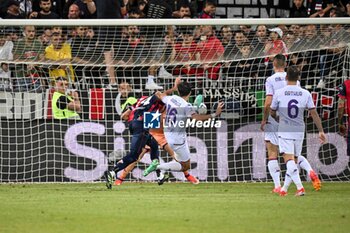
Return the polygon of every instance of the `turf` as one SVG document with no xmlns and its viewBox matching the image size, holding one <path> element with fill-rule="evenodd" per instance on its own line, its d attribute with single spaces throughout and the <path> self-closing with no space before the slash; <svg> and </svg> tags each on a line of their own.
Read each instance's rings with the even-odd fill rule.
<svg viewBox="0 0 350 233">
<path fill-rule="evenodd" d="M 312 191 L 311 186 L 306 184 L 307 195 L 303 197 L 294 197 L 294 188 L 287 197 L 281 197 L 269 193 L 272 185 L 268 183 L 202 183 L 196 186 L 186 183 L 169 183 L 159 186 L 153 183 L 126 183 L 119 187 L 115 187 L 111 190 L 106 190 L 102 183 L 89 184 L 0 184 L 0 233 L 23 233 L 30 232 L 41 233 L 106 232 L 140 232 L 144 233 L 153 232 L 236 232 L 266 232 L 270 233 L 277 232 L 303 232 L 312 233 L 331 232 L 342 233 L 349 232 L 350 226 L 350 183 L 325 183 L 321 192 Z"/>
</svg>

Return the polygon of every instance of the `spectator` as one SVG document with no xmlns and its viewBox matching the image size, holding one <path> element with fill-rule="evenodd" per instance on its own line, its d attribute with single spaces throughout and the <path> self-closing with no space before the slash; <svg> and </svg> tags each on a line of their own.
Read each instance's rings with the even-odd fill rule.
<svg viewBox="0 0 350 233">
<path fill-rule="evenodd" d="M 0 60 L 5 61 L 9 61 L 13 60 L 13 49 L 14 45 L 12 41 L 8 41 L 7 38 L 8 38 L 5 30 L 0 30 Z"/>
<path fill-rule="evenodd" d="M 71 46 L 64 42 L 62 35 L 57 32 L 53 32 L 51 39 L 52 44 L 45 49 L 45 57 L 47 61 L 51 63 L 56 63 L 49 66 L 49 74 L 50 78 L 54 79 L 58 77 L 65 77 L 69 81 L 74 83 L 75 78 L 72 66 L 70 63 L 72 59 Z"/>
<path fill-rule="evenodd" d="M 317 30 L 316 25 L 307 25 L 305 28 L 304 34 L 304 38 L 301 41 L 301 49 L 303 50 L 307 50 L 311 48 L 316 49 L 314 48 L 319 48 L 320 46 L 321 41 L 320 41 Z"/>
<path fill-rule="evenodd" d="M 130 10 L 128 12 L 128 18 L 133 19 L 143 18 L 144 15 L 143 14 L 137 7 L 132 7 L 134 8 L 130 8 Z"/>
<path fill-rule="evenodd" d="M 42 9 L 38 12 L 35 11 L 30 14 L 29 17 L 29 18 L 34 19 L 34 18 L 39 19 L 59 19 L 59 15 L 54 12 L 51 11 L 51 9 L 52 5 L 51 0 L 40 0 L 40 9 Z"/>
<path fill-rule="evenodd" d="M 24 37 L 18 41 L 15 45 L 14 52 L 14 57 L 16 64 L 15 72 L 17 80 L 18 88 L 21 90 L 36 90 L 46 85 L 45 80 L 41 79 L 42 75 L 41 69 L 35 64 L 40 64 L 44 57 L 43 45 L 40 42 L 36 37 L 36 30 L 34 26 L 25 26 L 23 32 Z M 32 64 L 23 64 L 23 62 L 36 62 Z"/>
<path fill-rule="evenodd" d="M 55 91 L 52 97 L 51 107 L 52 107 L 53 118 L 56 119 L 80 119 L 79 113 L 77 113 L 81 111 L 81 105 L 78 93 L 75 91 L 71 91 L 68 95 L 67 93 L 68 81 L 66 78 L 62 77 L 58 77 L 55 81 Z"/>
<path fill-rule="evenodd" d="M 294 34 L 292 32 L 288 32 L 284 37 L 284 40 L 287 48 L 289 52 L 292 52 L 296 50 L 297 44 L 295 43 L 296 39 Z"/>
<path fill-rule="evenodd" d="M 101 78 L 103 75 L 103 70 L 98 66 L 94 66 L 95 64 L 99 64 L 103 63 L 103 59 L 101 51 L 99 47 L 99 43 L 93 29 L 88 27 L 79 26 L 75 28 L 76 36 L 72 38 L 71 44 L 73 61 L 79 64 L 74 67 L 74 69 L 77 80 L 81 80 L 85 83 L 91 84 L 94 88 L 102 84 Z M 86 81 L 81 79 L 86 78 Z"/>
<path fill-rule="evenodd" d="M 308 0 L 308 13 L 310 17 L 322 17 L 326 14 L 333 8 L 333 4 L 334 0 Z"/>
<path fill-rule="evenodd" d="M 308 17 L 308 13 L 307 9 L 304 5 L 304 0 L 293 0 L 293 5 L 291 10 L 290 11 L 290 18 L 304 18 Z"/>
<path fill-rule="evenodd" d="M 182 40 L 175 43 L 173 48 L 172 59 L 175 63 L 176 64 L 181 64 L 174 71 L 175 76 L 176 75 L 183 74 L 188 75 L 192 75 L 196 74 L 198 70 L 196 69 L 197 64 L 201 64 L 199 62 L 199 49 L 196 42 L 194 40 L 193 30 L 190 29 L 192 28 L 185 27 L 183 28 L 182 28 L 180 36 Z"/>
<path fill-rule="evenodd" d="M 239 77 L 256 77 L 257 75 L 257 65 L 253 63 L 255 63 L 255 59 L 251 59 L 251 54 L 252 50 L 250 44 L 246 44 L 241 47 L 239 56 L 240 58 L 241 59 L 232 63 L 229 69 L 229 73 L 232 73 L 234 76 Z"/>
<path fill-rule="evenodd" d="M 72 4 L 69 8 L 68 15 L 68 19 L 80 19 L 80 10 L 78 5 L 76 4 Z"/>
<path fill-rule="evenodd" d="M 82 19 L 89 19 L 96 18 L 96 9 L 95 0 L 68 0 L 65 5 L 63 10 L 64 18 L 69 18 L 68 16 L 70 7 L 74 4 L 77 5 L 80 11 L 79 13 L 80 15 L 78 16 Z"/>
<path fill-rule="evenodd" d="M 185 15 L 188 16 L 192 17 L 193 14 L 192 13 L 189 5 L 187 4 L 185 4 L 180 6 L 179 10 L 173 12 L 173 17 L 176 18 L 183 18 Z"/>
<path fill-rule="evenodd" d="M 267 30 L 265 25 L 261 25 L 257 26 L 255 35 L 252 41 L 252 45 L 253 47 L 252 52 L 253 56 L 262 56 L 264 53 L 264 48 L 267 41 Z"/>
<path fill-rule="evenodd" d="M 114 64 L 113 57 L 112 46 L 108 40 L 108 39 L 112 38 L 116 38 L 114 42 L 116 45 L 121 43 L 120 35 L 121 33 L 121 28 L 117 28 L 101 27 L 97 33 L 99 37 L 98 39 L 100 43 L 105 45 L 103 48 L 104 59 L 106 64 L 106 70 L 109 78 L 109 82 L 108 87 L 111 88 L 116 88 L 117 82 L 113 62 Z M 119 19 L 123 18 L 123 13 L 126 9 L 124 3 L 124 1 L 120 0 L 99 0 L 95 2 L 96 8 L 96 15 L 98 19 Z"/>
<path fill-rule="evenodd" d="M 50 45 L 50 42 L 52 33 L 50 28 L 44 28 L 42 33 L 38 38 L 44 47 L 46 47 Z"/>
<path fill-rule="evenodd" d="M 232 44 L 232 40 L 233 36 L 232 30 L 230 26 L 222 26 L 220 32 L 220 36 L 222 44 L 225 48 L 228 46 Z"/>
<path fill-rule="evenodd" d="M 282 30 L 280 28 L 276 27 L 277 28 L 269 29 L 270 33 L 269 40 L 265 46 L 264 50 L 266 55 L 272 60 L 275 54 L 285 54 L 288 52 L 287 48 L 285 44 L 282 40 L 283 34 Z"/>
<path fill-rule="evenodd" d="M 1 10 L 2 12 L 2 17 L 5 19 L 25 19 L 25 15 L 20 11 L 20 4 L 18 1 L 14 0 L 10 0 L 2 7 L 5 7 Z"/>
<path fill-rule="evenodd" d="M 12 28 L 7 28 L 6 27 L 5 32 L 7 35 L 7 41 L 13 41 L 11 42 L 15 43 L 17 42 L 19 38 L 18 33 L 19 30 L 15 28 L 10 27 Z"/>
<path fill-rule="evenodd" d="M 253 28 L 249 25 L 240 25 L 240 27 L 239 25 L 240 29 L 244 34 L 246 38 L 250 41 L 254 38 L 255 34 L 254 30 L 251 29 Z"/>
<path fill-rule="evenodd" d="M 225 48 L 225 50 L 224 54 L 225 58 L 230 59 L 230 60 L 235 59 L 238 57 L 239 57 L 241 47 L 247 43 L 248 43 L 248 41 L 243 32 L 239 30 L 235 32 L 234 41 L 235 43 L 230 45 Z"/>
<path fill-rule="evenodd" d="M 51 11 L 58 15 L 60 19 L 61 18 L 63 17 L 63 7 L 66 2 L 66 0 L 51 0 Z M 40 4 L 41 0 L 32 0 L 32 7 L 33 11 L 38 12 L 42 11 L 41 10 Z"/>
<path fill-rule="evenodd" d="M 202 26 L 202 33 L 201 40 L 198 45 L 200 50 L 200 59 L 203 63 L 202 67 L 204 70 L 204 72 L 208 72 L 208 78 L 212 79 L 216 79 L 215 80 L 219 78 L 218 74 L 222 65 L 219 63 L 217 63 L 224 53 L 225 50 L 222 44 L 219 39 L 215 36 L 212 26 Z"/>
<path fill-rule="evenodd" d="M 215 18 L 216 6 L 216 4 L 214 2 L 208 1 L 205 3 L 205 7 L 204 7 L 202 12 L 200 13 L 198 18 L 208 19 Z"/>
</svg>

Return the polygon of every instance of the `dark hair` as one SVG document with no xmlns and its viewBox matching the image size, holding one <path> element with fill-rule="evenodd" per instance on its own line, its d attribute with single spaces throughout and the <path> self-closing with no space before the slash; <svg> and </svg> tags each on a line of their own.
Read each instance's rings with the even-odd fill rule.
<svg viewBox="0 0 350 233">
<path fill-rule="evenodd" d="M 297 66 L 293 65 L 293 66 L 288 67 L 287 72 L 287 80 L 290 81 L 298 81 L 300 73 L 300 72 Z"/>
<path fill-rule="evenodd" d="M 207 1 L 205 4 L 205 6 L 212 6 L 216 7 L 216 3 L 213 1 Z"/>
<path fill-rule="evenodd" d="M 284 68 L 286 64 L 286 58 L 285 56 L 281 54 L 277 54 L 277 56 L 276 54 L 273 60 L 275 62 L 276 60 L 276 67 L 279 68 Z"/>
<path fill-rule="evenodd" d="M 177 88 L 180 96 L 182 97 L 185 96 L 189 95 L 191 92 L 191 87 L 190 83 L 186 82 L 181 82 L 178 86 Z"/>
</svg>

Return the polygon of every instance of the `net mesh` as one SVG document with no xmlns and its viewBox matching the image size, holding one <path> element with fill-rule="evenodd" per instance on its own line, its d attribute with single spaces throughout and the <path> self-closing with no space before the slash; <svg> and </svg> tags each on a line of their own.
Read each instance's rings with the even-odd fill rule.
<svg viewBox="0 0 350 233">
<path fill-rule="evenodd" d="M 261 181 L 270 180 L 266 165 L 266 152 L 262 134 L 259 130 L 265 95 L 265 79 L 273 74 L 272 59 L 275 54 L 281 53 L 285 55 L 289 65 L 297 65 L 301 72 L 301 85 L 311 92 L 329 138 L 329 143 L 320 147 L 318 142 L 317 130 L 310 117 L 306 118 L 307 129 L 303 152 L 323 180 L 344 181 L 350 179 L 349 158 L 346 152 L 346 139 L 337 134 L 337 88 L 349 75 L 349 52 L 350 32 L 347 24 L 328 24 L 324 25 L 289 25 L 276 27 L 263 25 L 185 26 L 83 26 L 61 27 L 27 26 L 19 28 L 10 25 L 3 27 L 0 33 L 0 114 L 1 118 L 0 141 L 0 182 L 65 181 L 90 181 L 99 180 L 109 164 L 126 154 L 130 145 L 130 134 L 126 125 L 120 120 L 123 104 L 132 97 L 151 95 L 156 88 L 170 89 L 177 75 L 191 83 L 194 90 L 190 102 L 201 93 L 209 113 L 213 113 L 219 100 L 224 100 L 226 104 L 225 110 L 221 116 L 222 127 L 218 129 L 188 129 L 192 165 L 191 173 L 203 181 Z M 53 119 L 54 110 L 51 105 L 53 99 L 55 80 L 62 76 L 69 79 L 67 93 L 77 92 L 81 106 L 80 119 L 59 120 Z M 156 176 L 142 177 L 142 171 L 151 159 L 146 155 L 127 178 L 133 180 L 154 180 Z M 172 173 L 173 179 L 184 180 L 183 173 Z M 161 155 L 163 161 L 169 161 L 169 156 L 162 150 Z"/>
</svg>

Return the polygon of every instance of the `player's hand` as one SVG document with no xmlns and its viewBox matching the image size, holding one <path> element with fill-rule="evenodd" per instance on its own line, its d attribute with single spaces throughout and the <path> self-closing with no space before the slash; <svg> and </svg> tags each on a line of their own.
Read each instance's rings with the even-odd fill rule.
<svg viewBox="0 0 350 233">
<path fill-rule="evenodd" d="M 72 91 L 71 94 L 73 98 L 79 98 L 78 92 L 74 91 Z"/>
<path fill-rule="evenodd" d="M 324 132 L 319 132 L 319 136 L 320 142 L 321 144 L 325 144 L 327 141 L 326 136 Z"/>
<path fill-rule="evenodd" d="M 344 125 L 339 125 L 339 132 L 341 136 L 345 136 L 346 134 L 346 126 Z"/>
<path fill-rule="evenodd" d="M 267 123 L 267 121 L 266 120 L 262 120 L 261 123 L 260 130 L 263 131 L 265 130 L 265 126 Z"/>
<path fill-rule="evenodd" d="M 216 110 L 216 114 L 215 112 L 216 116 L 219 116 L 221 113 L 224 106 L 224 102 L 220 102 L 218 105 L 217 109 Z"/>
<path fill-rule="evenodd" d="M 181 77 L 177 77 L 175 80 L 174 87 L 176 87 L 182 82 Z"/>
</svg>

